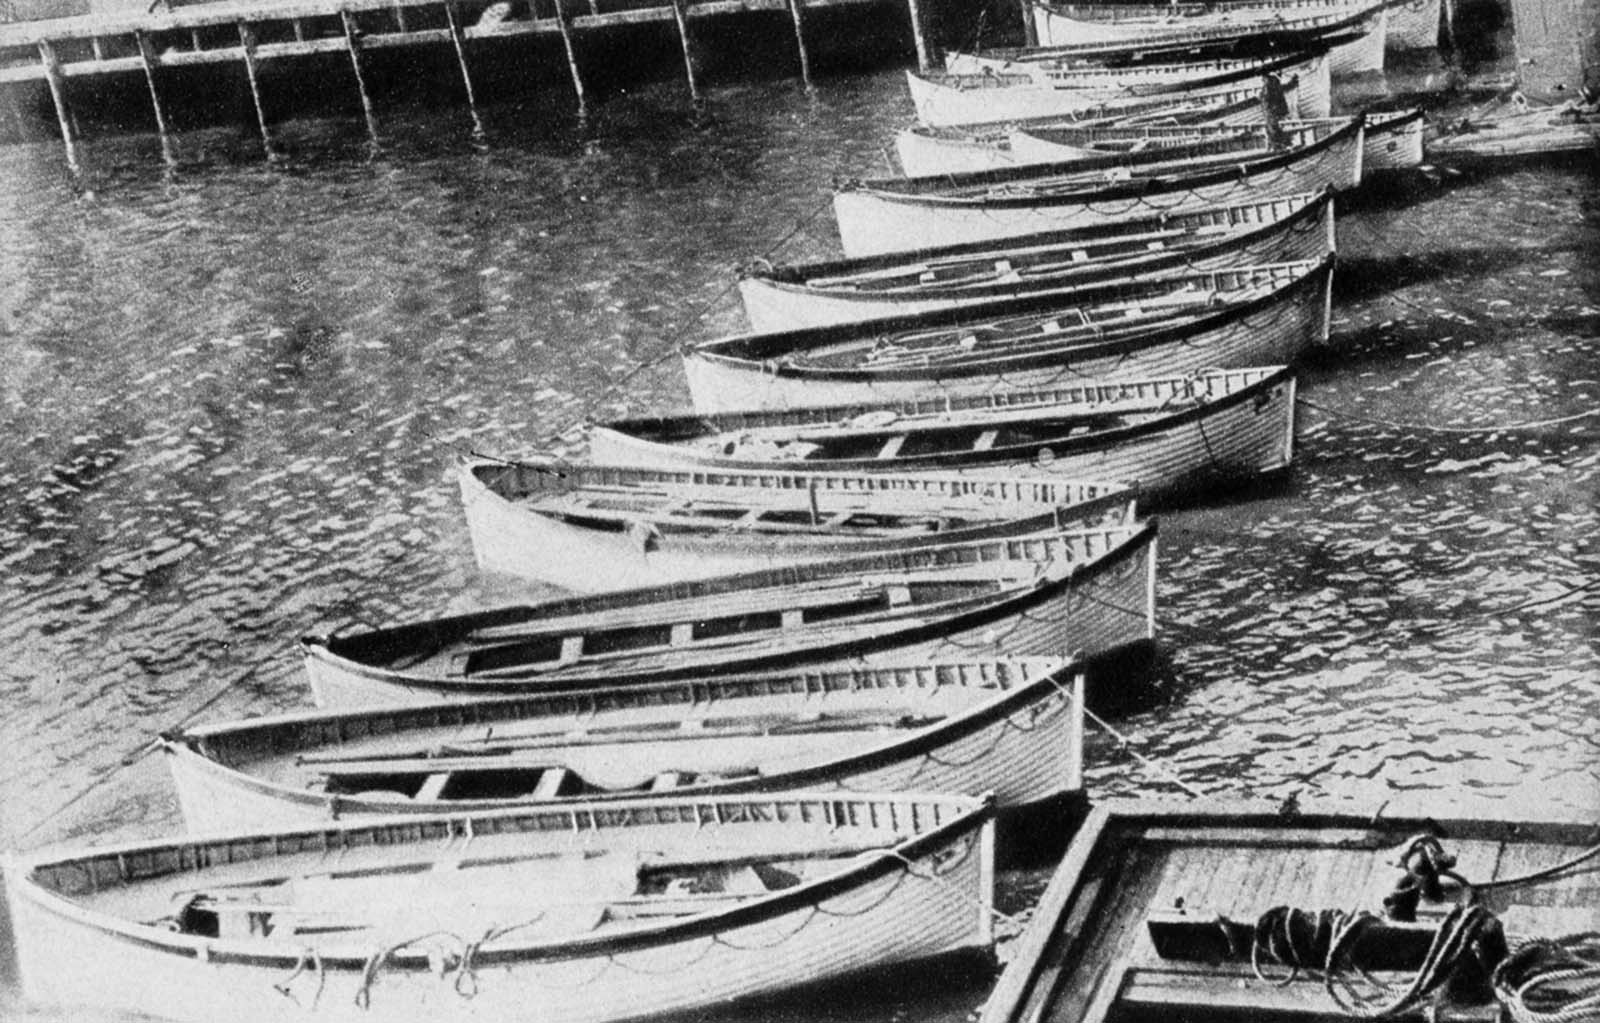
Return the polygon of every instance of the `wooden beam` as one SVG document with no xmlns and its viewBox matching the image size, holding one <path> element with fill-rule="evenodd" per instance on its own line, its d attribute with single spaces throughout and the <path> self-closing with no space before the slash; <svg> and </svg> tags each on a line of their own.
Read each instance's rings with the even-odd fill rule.
<svg viewBox="0 0 1600 1023">
<path fill-rule="evenodd" d="M 354 15 L 349 10 L 341 10 L 341 17 L 345 38 L 369 136 L 375 146 L 379 141 L 374 109 L 366 86 L 361 59 L 361 51 L 358 28 L 355 23 Z"/>
<path fill-rule="evenodd" d="M 175 166 L 176 162 L 169 129 L 164 113 L 156 83 L 155 70 L 158 60 L 147 33 L 141 31 L 135 34 L 145 77 L 150 95 L 165 163 L 169 166 Z"/>
<path fill-rule="evenodd" d="M 578 106 L 579 117 L 583 117 L 587 114 L 585 89 L 576 57 L 569 20 L 563 5 L 564 0 L 553 0 L 556 17 Z"/>
<path fill-rule="evenodd" d="M 671 0 L 673 13 L 680 39 L 689 90 L 694 102 L 699 103 L 701 99 L 697 84 L 690 36 L 688 30 L 685 0 Z"/>
<path fill-rule="evenodd" d="M 64 80 L 56 53 L 49 41 L 40 41 L 38 48 L 56 111 L 63 140 L 69 169 L 76 175 L 80 170 L 76 142 L 76 135 L 66 97 Z"/>
<path fill-rule="evenodd" d="M 803 0 L 788 0 L 793 22 L 799 62 L 802 80 L 806 89 L 810 90 L 812 86 L 810 64 L 805 39 L 803 13 Z"/>
<path fill-rule="evenodd" d="M 246 22 L 238 22 L 237 28 L 244 56 L 244 60 L 259 128 L 265 151 L 270 160 L 276 157 L 260 92 L 258 62 L 256 48 L 256 37 L 252 28 Z"/>
<path fill-rule="evenodd" d="M 907 0 L 912 30 L 917 54 L 919 70 L 925 74 L 932 69 L 931 55 L 925 35 L 924 26 L 919 0 Z"/>
<path fill-rule="evenodd" d="M 450 0 L 445 5 L 450 36 L 457 57 L 471 116 L 473 120 L 475 134 L 480 136 L 484 133 L 476 108 L 475 93 L 465 53 L 462 23 L 459 6 L 454 0 Z"/>
</svg>

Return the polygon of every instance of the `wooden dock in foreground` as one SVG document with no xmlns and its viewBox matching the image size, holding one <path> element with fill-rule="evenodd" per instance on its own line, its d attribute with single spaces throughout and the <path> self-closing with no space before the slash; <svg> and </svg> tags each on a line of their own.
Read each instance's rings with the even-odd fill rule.
<svg viewBox="0 0 1600 1023">
<path fill-rule="evenodd" d="M 516 0 L 290 0 L 278 4 L 226 0 L 129 15 L 90 15 L 0 25 L 0 89 L 13 94 L 18 87 L 47 83 L 71 166 L 77 168 L 77 130 L 67 83 L 116 75 L 142 76 L 165 149 L 169 134 L 162 74 L 168 69 L 213 65 L 237 65 L 248 80 L 263 141 L 270 154 L 273 145 L 261 96 L 261 63 L 347 53 L 369 130 L 376 133 L 364 62 L 367 53 L 408 48 L 452 48 L 468 102 L 474 104 L 473 43 L 485 41 L 559 37 L 580 111 L 585 107 L 585 83 L 574 38 L 597 30 L 654 23 L 672 23 L 682 47 L 684 70 L 691 96 L 701 98 L 693 51 L 693 24 L 705 18 L 765 12 L 788 13 L 792 22 L 799 74 L 809 88 L 811 75 L 806 26 L 807 13 L 821 8 L 880 6 L 884 0 Z M 930 57 L 919 0 L 906 0 L 920 64 L 927 68 Z"/>
</svg>

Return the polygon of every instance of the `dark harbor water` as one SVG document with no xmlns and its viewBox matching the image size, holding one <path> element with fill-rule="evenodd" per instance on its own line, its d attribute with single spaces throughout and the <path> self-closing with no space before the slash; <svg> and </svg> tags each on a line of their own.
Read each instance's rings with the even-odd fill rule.
<svg viewBox="0 0 1600 1023">
<path fill-rule="evenodd" d="M 888 133 L 911 117 L 899 71 L 826 79 L 813 97 L 787 82 L 718 86 L 710 120 L 695 121 L 678 86 L 649 87 L 606 102 L 588 124 L 510 104 L 485 110 L 482 140 L 462 110 L 381 113 L 386 146 L 369 154 L 358 121 L 286 125 L 287 164 L 269 168 L 246 127 L 183 136 L 184 170 L 164 176 L 154 139 L 93 140 L 86 150 L 90 196 L 73 187 L 54 145 L 0 148 L 0 844 L 16 849 L 163 834 L 179 824 L 162 765 L 142 752 L 155 732 L 195 717 L 212 720 L 310 706 L 292 640 L 349 622 L 384 623 L 507 600 L 514 592 L 476 580 L 451 470 L 458 452 L 529 452 L 587 417 L 681 407 L 687 400 L 674 346 L 741 327 L 731 271 L 755 257 L 795 259 L 836 253 L 827 202 L 834 179 L 885 172 Z M 1476 176 L 1416 176 L 1341 219 L 1334 344 L 1302 372 L 1298 464 L 1284 485 L 1164 516 L 1159 567 L 1160 628 L 1175 667 L 1166 689 L 1114 722 L 1153 768 L 1097 737 L 1089 771 L 1094 794 L 1182 796 L 1163 771 L 1212 796 L 1347 801 L 1440 813 L 1465 806 L 1504 816 L 1600 817 L 1600 174 L 1573 164 Z M 984 997 L 986 978 L 909 976 L 879 989 L 753 1010 L 732 1019 L 962 1020 Z M 1004 877 L 1001 908 L 1024 916 L 1045 874 Z M 0 1018 L 80 1019 L 23 1009 L 0 990 Z"/>
</svg>

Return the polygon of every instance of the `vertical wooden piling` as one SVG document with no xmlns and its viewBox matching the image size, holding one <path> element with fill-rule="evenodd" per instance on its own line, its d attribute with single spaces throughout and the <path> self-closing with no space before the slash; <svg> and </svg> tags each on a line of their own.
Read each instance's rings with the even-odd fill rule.
<svg viewBox="0 0 1600 1023">
<path fill-rule="evenodd" d="M 1039 45 L 1038 32 L 1033 9 L 1033 0 L 1018 0 L 1018 6 L 1021 13 L 1024 41 L 1026 46 L 1035 47 Z"/>
<path fill-rule="evenodd" d="M 805 40 L 803 13 L 803 0 L 788 0 L 793 22 L 799 62 L 802 80 L 805 88 L 809 90 L 813 87 L 811 78 L 809 58 Z"/>
<path fill-rule="evenodd" d="M 465 50 L 461 16 L 458 3 L 448 2 L 445 6 L 449 28 L 464 86 L 467 99 L 476 116 L 475 94 Z"/>
<path fill-rule="evenodd" d="M 52 45 L 47 40 L 40 40 L 38 47 L 49 87 L 57 114 L 65 149 L 68 167 L 76 175 L 80 169 L 73 119 L 66 98 L 64 80 L 59 61 Z"/>
<path fill-rule="evenodd" d="M 373 106 L 366 86 L 361 59 L 361 49 L 353 13 L 347 9 L 341 9 L 340 13 L 347 46 L 370 140 L 375 146 L 378 142 L 378 131 Z"/>
<path fill-rule="evenodd" d="M 176 164 L 171 135 L 161 102 L 155 77 L 155 67 L 158 60 L 147 33 L 141 30 L 136 33 L 136 41 L 138 46 L 160 140 L 164 162 L 170 167 Z"/>
<path fill-rule="evenodd" d="M 587 115 L 585 89 L 580 72 L 568 18 L 563 5 L 564 0 L 554 0 L 555 15 L 562 40 L 577 102 L 579 116 L 583 117 Z"/>
<path fill-rule="evenodd" d="M 685 0 L 672 0 L 672 6 L 681 44 L 687 79 L 691 97 L 697 104 L 701 98 L 698 88 L 694 66 L 691 41 L 688 29 Z"/>
<path fill-rule="evenodd" d="M 929 72 L 932 68 L 931 56 L 925 36 L 924 25 L 919 0 L 907 0 L 912 30 L 917 54 L 919 70 L 924 73 Z"/>
<path fill-rule="evenodd" d="M 256 50 L 257 40 L 253 30 L 246 22 L 239 22 L 237 26 L 250 88 L 265 152 L 270 160 L 276 156 L 272 141 L 259 86 L 259 70 Z"/>
</svg>

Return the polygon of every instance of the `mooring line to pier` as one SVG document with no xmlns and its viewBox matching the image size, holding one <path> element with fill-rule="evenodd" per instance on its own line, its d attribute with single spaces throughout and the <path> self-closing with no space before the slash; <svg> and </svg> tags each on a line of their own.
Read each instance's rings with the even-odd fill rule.
<svg viewBox="0 0 1600 1023">
<path fill-rule="evenodd" d="M 1302 396 L 1297 399 L 1300 404 L 1334 417 L 1359 421 L 1403 430 L 1470 435 L 1545 429 L 1600 416 L 1600 408 L 1593 408 L 1569 415 L 1542 420 L 1508 424 L 1498 424 L 1483 426 L 1456 426 L 1394 421 L 1325 406 Z"/>
</svg>

